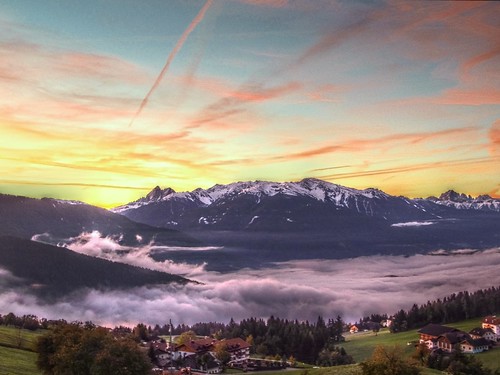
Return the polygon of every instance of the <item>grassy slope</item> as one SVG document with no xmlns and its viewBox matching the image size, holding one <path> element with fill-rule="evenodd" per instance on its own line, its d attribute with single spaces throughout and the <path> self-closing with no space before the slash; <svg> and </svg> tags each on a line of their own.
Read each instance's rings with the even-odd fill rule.
<svg viewBox="0 0 500 375">
<path fill-rule="evenodd" d="M 413 330 L 397 334 L 391 334 L 388 330 L 384 329 L 376 335 L 371 332 L 363 332 L 358 334 L 346 335 L 346 341 L 343 345 L 348 354 L 352 355 L 357 362 L 361 362 L 369 358 L 375 346 L 380 345 L 390 346 L 397 345 L 402 347 L 405 353 L 409 356 L 415 351 L 413 345 L 407 345 L 407 342 L 418 340 L 417 330 Z M 500 369 L 500 347 L 497 347 L 485 353 L 476 354 L 486 366 L 492 369 Z M 446 325 L 457 328 L 467 332 L 473 328 L 481 326 L 481 319 L 473 319 Z"/>
<path fill-rule="evenodd" d="M 0 375 L 32 375 L 41 374 L 41 372 L 37 369 L 35 364 L 36 358 L 36 353 L 23 350 L 16 349 L 0 346 Z"/>
<path fill-rule="evenodd" d="M 33 346 L 36 340 L 44 331 L 41 330 L 34 332 L 27 330 L 21 330 L 21 336 L 19 336 L 19 329 L 12 327 L 0 326 L 0 375 L 23 375 L 42 374 L 37 369 L 35 363 L 37 355 L 33 350 Z M 21 342 L 21 346 L 19 347 L 19 342 Z"/>
</svg>

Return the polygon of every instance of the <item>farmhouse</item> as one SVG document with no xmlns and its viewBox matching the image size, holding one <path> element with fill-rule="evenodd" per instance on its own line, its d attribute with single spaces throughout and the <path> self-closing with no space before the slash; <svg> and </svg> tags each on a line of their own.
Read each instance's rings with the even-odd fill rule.
<svg viewBox="0 0 500 375">
<path fill-rule="evenodd" d="M 247 342 L 240 338 L 234 338 L 232 339 L 223 340 L 222 343 L 225 343 L 226 347 L 226 351 L 229 352 L 231 357 L 229 363 L 231 365 L 237 365 L 245 362 L 249 359 L 250 355 L 250 346 Z"/>
<path fill-rule="evenodd" d="M 425 343 L 429 349 L 433 350 L 438 349 L 451 353 L 459 345 L 463 353 L 477 353 L 489 350 L 490 346 L 490 340 L 486 337 L 492 337 L 492 331 L 489 331 L 478 328 L 473 329 L 470 334 L 451 327 L 444 326 L 437 324 L 430 324 L 417 331 L 420 335 L 420 343 Z"/>
<path fill-rule="evenodd" d="M 429 324 L 417 331 L 420 335 L 420 343 L 425 343 L 429 349 L 433 349 L 438 348 L 438 338 L 442 336 L 447 333 L 458 331 L 457 329 L 437 324 Z"/>
<path fill-rule="evenodd" d="M 490 346 L 489 341 L 483 338 L 475 339 L 469 337 L 464 339 L 460 342 L 460 345 L 462 352 L 467 353 L 478 353 L 489 350 Z"/>
<path fill-rule="evenodd" d="M 491 328 L 474 328 L 468 333 L 470 334 L 472 338 L 477 339 L 483 338 L 490 341 L 497 341 L 497 338 L 495 334 Z"/>
<path fill-rule="evenodd" d="M 483 319 L 482 326 L 482 328 L 487 328 L 491 329 L 496 336 L 496 341 L 500 341 L 500 319 L 495 316 L 488 316 Z"/>
<path fill-rule="evenodd" d="M 352 325 L 350 328 L 350 333 L 353 334 L 351 333 L 356 333 L 360 330 L 359 329 L 356 325 Z"/>
</svg>

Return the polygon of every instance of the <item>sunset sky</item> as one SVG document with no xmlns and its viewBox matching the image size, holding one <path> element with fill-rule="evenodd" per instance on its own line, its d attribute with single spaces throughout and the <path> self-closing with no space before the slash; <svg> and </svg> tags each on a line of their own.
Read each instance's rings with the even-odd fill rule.
<svg viewBox="0 0 500 375">
<path fill-rule="evenodd" d="M 500 198 L 500 2 L 484 2 L 220 0 L 208 1 L 160 0 L 1 0 L 0 9 L 0 193 L 79 200 L 109 208 L 141 197 L 156 185 L 182 191 L 237 181 L 255 180 L 296 181 L 308 176 L 356 188 L 377 187 L 391 194 L 415 197 L 438 195 L 449 188 L 475 196 L 486 193 Z"/>
</svg>

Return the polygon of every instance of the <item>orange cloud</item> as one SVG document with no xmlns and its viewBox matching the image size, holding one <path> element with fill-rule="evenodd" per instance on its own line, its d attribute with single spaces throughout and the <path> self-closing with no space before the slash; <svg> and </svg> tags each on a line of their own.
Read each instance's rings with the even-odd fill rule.
<svg viewBox="0 0 500 375">
<path fill-rule="evenodd" d="M 477 165 L 482 164 L 494 164 L 499 162 L 500 158 L 497 157 L 493 158 L 475 158 L 456 160 L 451 160 L 436 162 L 424 163 L 408 165 L 404 165 L 396 167 L 357 172 L 341 173 L 318 176 L 318 178 L 329 180 L 336 179 L 343 179 L 365 177 L 369 176 L 384 175 L 391 174 L 389 175 L 404 173 L 421 170 L 424 170 L 432 168 L 438 168 L 468 165 L 473 164 Z"/>
<path fill-rule="evenodd" d="M 448 138 L 451 136 L 463 136 L 479 130 L 474 127 L 463 127 L 432 132 L 412 133 L 403 133 L 393 134 L 377 138 L 367 139 L 353 139 L 337 144 L 324 146 L 291 154 L 277 156 L 272 158 L 274 160 L 284 160 L 305 159 L 335 152 L 347 151 L 352 152 L 356 152 L 374 148 L 377 149 L 389 147 L 389 145 L 405 143 L 410 144 L 415 144 L 441 138 Z"/>
<path fill-rule="evenodd" d="M 203 109 L 191 122 L 189 126 L 190 129 L 215 123 L 222 119 L 239 114 L 248 112 L 248 105 L 254 103 L 259 103 L 269 101 L 280 97 L 285 96 L 297 91 L 302 88 L 302 84 L 295 82 L 291 82 L 275 87 L 267 88 L 260 84 L 247 85 L 237 90 L 229 90 L 218 82 L 212 80 L 202 82 L 201 85 L 210 88 L 220 87 L 226 95 L 221 99 Z"/>
<path fill-rule="evenodd" d="M 500 120 L 498 120 L 494 123 L 493 123 L 489 131 L 490 147 L 489 149 L 492 156 L 499 156 L 500 154 Z"/>
<path fill-rule="evenodd" d="M 472 57 L 463 63 L 461 67 L 461 72 L 463 79 L 468 79 L 470 71 L 477 66 L 500 55 L 500 46 L 496 46 L 496 47 L 488 51 Z"/>
<path fill-rule="evenodd" d="M 469 105 L 476 106 L 483 105 L 500 104 L 500 90 L 493 87 L 483 87 L 479 89 L 458 88 L 446 90 L 442 95 L 432 100 L 435 103 L 440 104 L 463 105 Z"/>
</svg>

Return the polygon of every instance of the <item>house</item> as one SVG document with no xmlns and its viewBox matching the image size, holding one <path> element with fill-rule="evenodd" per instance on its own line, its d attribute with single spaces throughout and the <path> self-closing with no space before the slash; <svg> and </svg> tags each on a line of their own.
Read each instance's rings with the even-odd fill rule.
<svg viewBox="0 0 500 375">
<path fill-rule="evenodd" d="M 429 349 L 433 349 L 438 348 L 438 338 L 442 336 L 447 333 L 451 332 L 458 331 L 457 329 L 437 324 L 429 324 L 417 331 L 420 336 L 419 342 L 427 345 Z"/>
<path fill-rule="evenodd" d="M 244 340 L 240 338 L 235 338 L 231 339 L 223 340 L 220 342 L 226 345 L 226 351 L 230 353 L 231 358 L 228 364 L 232 365 L 236 365 L 245 363 L 249 359 L 250 355 L 250 349 L 251 345 Z"/>
<path fill-rule="evenodd" d="M 437 349 L 440 349 L 446 352 L 450 353 L 454 351 L 456 346 L 461 343 L 468 340 L 472 340 L 469 335 L 464 332 L 457 330 L 447 332 L 437 338 Z"/>
<path fill-rule="evenodd" d="M 450 353 L 454 351 L 458 345 L 463 353 L 479 353 L 490 349 L 490 341 L 483 336 L 492 337 L 493 333 L 491 330 L 477 328 L 472 330 L 470 334 L 451 327 L 449 327 L 437 324 L 430 324 L 417 331 L 420 335 L 420 343 L 424 343 L 432 350 L 441 350 Z"/>
<path fill-rule="evenodd" d="M 217 346 L 221 344 L 225 344 L 225 349 L 230 355 L 230 359 L 227 365 L 234 366 L 242 366 L 246 364 L 250 357 L 250 349 L 251 345 L 241 338 L 237 338 L 222 340 L 218 340 L 209 338 L 193 340 L 177 346 L 174 350 L 174 359 L 193 369 L 193 371 L 202 370 L 207 373 L 220 373 L 222 370 L 221 364 L 216 358 L 216 354 Z"/>
<path fill-rule="evenodd" d="M 350 328 L 350 332 L 351 334 L 359 332 L 359 328 L 355 325 L 352 325 Z"/>
<path fill-rule="evenodd" d="M 492 330 L 496 336 L 496 340 L 494 341 L 500 341 L 500 319 L 495 316 L 488 316 L 483 319 L 482 326 L 482 328 L 488 328 Z"/>
<path fill-rule="evenodd" d="M 154 355 L 156 362 L 159 367 L 164 367 L 171 364 L 172 360 L 172 353 L 169 349 L 169 345 L 163 340 L 153 340 L 150 344 L 153 350 Z"/>
<path fill-rule="evenodd" d="M 192 340 L 177 346 L 175 349 L 175 359 L 184 358 L 191 355 L 195 354 L 197 355 L 201 355 L 207 352 L 214 352 L 215 345 L 217 342 L 217 340 L 209 338 L 204 339 Z"/>
<path fill-rule="evenodd" d="M 496 339 L 497 339 L 495 334 L 491 328 L 474 328 L 468 333 L 470 334 L 472 338 L 477 339 L 483 338 L 489 341 L 496 341 Z"/>
<path fill-rule="evenodd" d="M 460 343 L 460 347 L 463 353 L 478 353 L 489 350 L 489 341 L 484 338 L 473 339 L 472 337 L 471 337 L 463 339 Z"/>
</svg>

